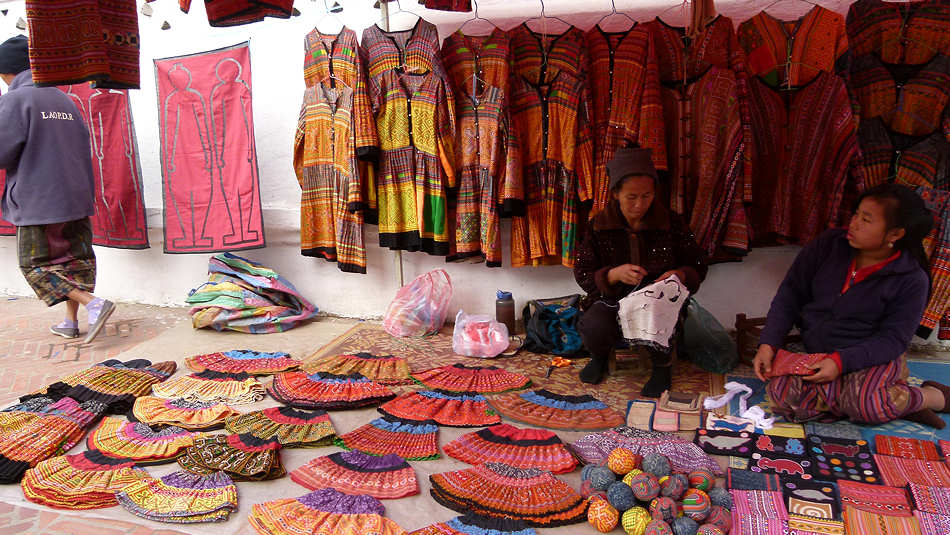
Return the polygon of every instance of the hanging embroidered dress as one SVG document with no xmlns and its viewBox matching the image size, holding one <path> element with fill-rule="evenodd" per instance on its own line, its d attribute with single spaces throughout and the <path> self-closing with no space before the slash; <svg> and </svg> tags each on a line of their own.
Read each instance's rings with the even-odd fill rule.
<svg viewBox="0 0 950 535">
<path fill-rule="evenodd" d="M 381 155 L 376 180 L 380 245 L 395 250 L 422 251 L 443 257 L 449 253 L 448 211 L 446 189 L 456 187 L 456 177 L 454 172 L 456 127 L 451 87 L 439 57 L 439 42 L 436 27 L 420 18 L 411 30 L 387 32 L 374 25 L 364 31 L 361 49 L 368 72 L 370 100 L 380 136 Z"/>
<path fill-rule="evenodd" d="M 657 171 L 668 169 L 666 149 L 665 129 L 660 91 L 659 70 L 651 36 L 644 26 L 636 25 L 623 32 L 606 32 L 598 24 L 584 35 L 589 58 L 589 81 L 593 116 L 592 127 L 594 146 L 594 176 L 593 180 L 594 202 L 592 213 L 605 208 L 610 198 L 606 165 L 612 158 L 617 149 L 632 144 L 652 150 L 652 159 Z"/>
<path fill-rule="evenodd" d="M 942 129 L 950 142 L 950 55 L 935 54 L 927 63 L 916 65 L 883 63 L 876 54 L 868 54 L 855 59 L 852 64 L 849 77 L 851 94 L 862 120 L 880 116 L 889 130 L 897 133 L 915 136 L 928 135 Z"/>
<path fill-rule="evenodd" d="M 860 165 L 855 124 L 844 80 L 834 74 L 823 72 L 805 86 L 793 92 L 783 92 L 754 78 L 750 84 L 750 99 L 758 162 L 756 169 L 753 214 L 753 224 L 757 238 L 776 236 L 781 239 L 807 243 L 831 226 L 839 222 L 840 210 L 851 209 L 841 205 L 846 189 L 862 190 L 864 183 Z"/>
<path fill-rule="evenodd" d="M 657 18 L 645 24 L 652 37 L 660 72 L 669 174 L 671 179 L 669 198 L 671 210 L 687 218 L 701 248 L 711 254 L 720 248 L 730 254 L 744 254 L 748 249 L 748 227 L 744 205 L 752 200 L 751 134 L 747 96 L 747 73 L 744 56 L 730 18 L 719 15 L 690 38 L 683 27 L 674 27 Z"/>
<path fill-rule="evenodd" d="M 737 37 L 747 59 L 749 73 L 772 87 L 798 87 L 806 84 L 823 72 L 837 72 L 843 70 L 847 59 L 848 45 L 843 16 L 817 5 L 799 18 L 791 21 L 780 20 L 763 10 L 748 20 L 740 24 L 737 30 Z"/>
<path fill-rule="evenodd" d="M 851 53 L 856 57 L 876 52 L 882 61 L 895 64 L 918 65 L 928 62 L 935 54 L 950 55 L 950 3 L 946 0 L 928 0 L 917 2 L 898 3 L 879 0 L 859 0 L 850 6 L 846 20 L 846 28 Z"/>
<path fill-rule="evenodd" d="M 592 141 L 590 135 L 589 97 L 584 69 L 587 63 L 583 35 L 575 26 L 556 36 L 538 34 L 522 24 L 511 31 L 512 71 L 510 86 L 511 121 L 521 145 L 524 187 L 524 216 L 515 216 L 512 221 L 512 267 L 559 264 L 573 268 L 580 204 L 593 199 Z"/>
<path fill-rule="evenodd" d="M 881 117 L 862 120 L 857 134 L 862 154 L 862 165 L 865 175 L 866 187 L 872 187 L 890 180 L 909 186 L 923 186 L 946 190 L 950 185 L 950 145 L 941 132 L 935 132 L 927 136 L 909 136 L 888 130 Z"/>
<path fill-rule="evenodd" d="M 455 162 L 458 179 L 457 204 L 455 208 L 455 249 L 448 259 L 484 258 L 488 267 L 500 267 L 502 262 L 500 216 L 519 213 L 523 199 L 520 153 L 516 137 L 509 123 L 508 97 L 509 57 L 509 39 L 505 32 L 497 29 L 487 36 L 467 36 L 458 31 L 446 38 L 441 53 L 444 66 L 451 80 L 456 108 L 458 149 Z"/>
<path fill-rule="evenodd" d="M 918 186 L 915 191 L 924 200 L 934 219 L 934 232 L 924 240 L 924 249 L 929 252 L 930 264 L 931 290 L 929 300 L 916 333 L 919 337 L 928 338 L 939 321 L 940 325 L 939 339 L 946 339 L 950 333 L 947 328 L 950 323 L 950 266 L 950 192 L 925 186 Z"/>
</svg>

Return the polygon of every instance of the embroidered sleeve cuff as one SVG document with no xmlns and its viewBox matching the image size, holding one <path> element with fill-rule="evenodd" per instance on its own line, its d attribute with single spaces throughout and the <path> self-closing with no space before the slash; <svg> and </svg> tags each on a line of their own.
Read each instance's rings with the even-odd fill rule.
<svg viewBox="0 0 950 535">
<path fill-rule="evenodd" d="M 598 269 L 594 274 L 595 283 L 601 294 L 606 297 L 613 297 L 616 292 L 616 288 L 608 282 L 608 273 L 613 266 L 609 266 Z"/>
</svg>

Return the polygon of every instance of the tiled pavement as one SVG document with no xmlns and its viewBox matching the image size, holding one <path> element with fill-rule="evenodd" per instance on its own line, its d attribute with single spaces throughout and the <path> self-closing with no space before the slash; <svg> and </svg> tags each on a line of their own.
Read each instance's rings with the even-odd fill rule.
<svg viewBox="0 0 950 535">
<path fill-rule="evenodd" d="M 36 299 L 0 297 L 0 406 L 5 406 L 21 395 L 38 389 L 65 375 L 113 357 L 181 322 L 190 320 L 184 309 L 120 303 L 107 328 L 92 344 L 85 345 L 78 341 L 65 340 L 49 333 L 49 326 L 62 320 L 63 305 L 51 308 Z M 154 528 L 135 523 L 111 520 L 82 518 L 54 511 L 22 507 L 0 502 L 0 535 L 181 535 L 181 531 Z M 84 313 L 80 311 L 80 326 L 86 321 Z"/>
</svg>

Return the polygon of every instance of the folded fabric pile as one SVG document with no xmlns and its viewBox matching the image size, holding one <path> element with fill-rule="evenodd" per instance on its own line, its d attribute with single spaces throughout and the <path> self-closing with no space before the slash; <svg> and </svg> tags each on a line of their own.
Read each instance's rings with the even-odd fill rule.
<svg viewBox="0 0 950 535">
<path fill-rule="evenodd" d="M 291 407 L 273 407 L 228 418 L 225 423 L 225 427 L 230 433 L 241 434 L 246 433 L 263 440 L 275 439 L 285 447 L 315 447 L 331 445 L 336 437 L 336 431 L 326 411 L 308 411 L 298 410 Z"/>
<path fill-rule="evenodd" d="M 394 398 L 395 394 L 387 387 L 358 373 L 339 375 L 327 372 L 318 372 L 309 374 L 302 372 L 288 372 L 275 375 L 273 382 L 266 390 L 278 402 L 298 408 L 309 409 L 343 410 L 378 404 Z"/>
<path fill-rule="evenodd" d="M 533 391 L 504 394 L 490 397 L 489 402 L 493 408 L 507 418 L 537 426 L 560 429 L 603 429 L 621 425 L 624 421 L 624 416 L 601 401 L 589 395 L 561 395 L 542 389 Z"/>
<path fill-rule="evenodd" d="M 364 494 L 380 499 L 394 499 L 418 494 L 420 490 L 414 470 L 405 460 L 396 455 L 373 456 L 359 451 L 347 451 L 316 458 L 289 474 L 293 481 L 311 490 L 334 488 L 349 494 Z"/>
<path fill-rule="evenodd" d="M 530 377 L 522 374 L 508 371 L 502 368 L 494 366 L 467 366 L 463 364 L 455 364 L 430 369 L 425 371 L 412 374 L 412 379 L 428 388 L 459 392 L 498 393 L 525 388 L 531 383 Z"/>
<path fill-rule="evenodd" d="M 178 471 L 159 478 L 148 477 L 127 486 L 116 494 L 116 498 L 120 505 L 135 515 L 154 521 L 174 523 L 224 522 L 238 507 L 237 487 L 228 475 L 222 472 L 214 472 L 207 475 L 201 475 Z"/>
<path fill-rule="evenodd" d="M 490 462 L 499 462 L 518 468 L 536 468 L 556 473 L 568 473 L 575 469 L 577 462 L 557 435 L 550 431 L 525 428 L 521 429 L 508 424 L 501 424 L 463 435 L 443 447 L 446 454 L 463 462 L 474 465 Z"/>
<path fill-rule="evenodd" d="M 97 451 L 110 458 L 133 461 L 139 464 L 154 464 L 171 461 L 181 455 L 185 449 L 193 445 L 196 434 L 183 428 L 172 426 L 156 431 L 144 423 L 131 422 L 115 417 L 107 417 L 87 436 L 86 443 L 89 450 Z"/>
<path fill-rule="evenodd" d="M 207 475 L 219 471 L 227 472 L 235 481 L 261 481 L 282 478 L 286 473 L 279 456 L 281 445 L 276 439 L 260 439 L 249 434 L 232 435 L 213 435 L 196 439 L 194 445 L 186 450 L 183 456 L 178 459 L 178 463 L 183 469 L 196 474 Z"/>
<path fill-rule="evenodd" d="M 436 523 L 412 532 L 410 535 L 536 535 L 537 532 L 522 521 L 513 519 L 484 517 L 472 514 L 459 516 L 448 521 Z"/>
<path fill-rule="evenodd" d="M 253 505 L 249 518 L 250 525 L 263 535 L 331 534 L 338 535 L 405 535 L 405 531 L 393 521 L 383 516 L 385 509 L 379 500 L 370 496 L 350 495 L 329 488 L 315 491 L 297 498 L 276 500 Z"/>
<path fill-rule="evenodd" d="M 171 425 L 190 430 L 199 430 L 220 428 L 228 417 L 240 414 L 240 412 L 226 404 L 210 402 L 198 402 L 179 399 L 170 400 L 151 396 L 137 398 L 129 418 L 150 425 Z"/>
<path fill-rule="evenodd" d="M 78 454 L 54 457 L 41 462 L 26 472 L 21 482 L 21 487 L 25 497 L 32 502 L 56 508 L 67 509 L 90 509 L 117 506 L 116 493 L 131 484 L 149 477 L 146 471 L 135 467 L 133 462 L 124 460 L 108 458 L 95 451 L 86 451 Z"/>
<path fill-rule="evenodd" d="M 152 387 L 152 395 L 167 399 L 185 399 L 191 401 L 203 402 L 224 403 L 229 405 L 250 404 L 265 399 L 265 388 L 257 379 L 244 372 L 234 373 L 206 370 L 201 372 L 174 378 Z"/>
<path fill-rule="evenodd" d="M 307 362 L 303 369 L 309 373 L 318 372 L 327 372 L 339 375 L 347 375 L 356 373 L 366 377 L 375 382 L 386 385 L 398 385 L 411 383 L 408 363 L 405 358 L 388 355 L 374 355 L 363 352 L 353 354 L 347 354 L 330 356 Z"/>
<path fill-rule="evenodd" d="M 438 427 L 433 420 L 410 420 L 384 415 L 367 424 L 337 438 L 334 443 L 340 447 L 350 450 L 357 450 L 374 455 L 394 454 L 407 460 L 432 460 L 440 457 L 437 437 Z"/>
<path fill-rule="evenodd" d="M 270 353 L 250 350 L 232 350 L 230 351 L 205 354 L 187 358 L 185 362 L 190 369 L 196 372 L 212 371 L 231 374 L 244 373 L 251 375 L 269 375 L 295 369 L 301 365 L 300 361 L 290 358 L 289 354 L 281 352 Z"/>
<path fill-rule="evenodd" d="M 453 392 L 442 390 L 424 390 L 404 394 L 380 406 L 377 410 L 383 414 L 401 418 L 422 419 L 431 419 L 440 425 L 454 427 L 478 427 L 500 423 L 501 418 L 488 404 L 484 396 L 473 392 Z"/>
</svg>

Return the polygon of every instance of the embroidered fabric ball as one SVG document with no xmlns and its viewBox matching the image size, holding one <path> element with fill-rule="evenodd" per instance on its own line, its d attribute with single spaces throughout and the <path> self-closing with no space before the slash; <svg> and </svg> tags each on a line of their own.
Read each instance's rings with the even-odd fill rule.
<svg viewBox="0 0 950 535">
<path fill-rule="evenodd" d="M 716 526 L 709 524 L 704 524 L 697 529 L 697 535 L 725 535 L 721 529 Z"/>
<path fill-rule="evenodd" d="M 590 480 L 590 472 L 598 465 L 592 464 L 584 465 L 581 472 L 581 478 L 582 482 Z"/>
<path fill-rule="evenodd" d="M 669 459 L 663 455 L 655 453 L 650 453 L 645 456 L 642 462 L 642 467 L 643 471 L 650 473 L 659 478 L 670 475 L 671 471 L 671 467 Z"/>
<path fill-rule="evenodd" d="M 658 496 L 660 491 L 660 487 L 656 477 L 648 473 L 643 473 L 633 477 L 629 485 L 637 499 L 641 501 L 647 502 Z"/>
<path fill-rule="evenodd" d="M 634 477 L 644 472 L 639 469 L 633 469 L 625 475 L 621 480 L 629 486 Z"/>
<path fill-rule="evenodd" d="M 682 501 L 682 506 L 684 514 L 688 517 L 698 522 L 703 521 L 708 515 L 711 509 L 711 504 L 708 495 L 703 491 L 696 489 L 689 489 L 685 494 Z"/>
<path fill-rule="evenodd" d="M 617 482 L 616 475 L 609 468 L 602 466 L 597 466 L 588 472 L 589 480 L 593 488 L 602 491 L 607 490 L 612 485 Z"/>
<path fill-rule="evenodd" d="M 605 533 L 611 531 L 617 526 L 620 516 L 618 511 L 606 499 L 597 496 L 590 498 L 587 516 L 588 522 L 601 533 Z"/>
<path fill-rule="evenodd" d="M 688 476 L 689 486 L 700 490 L 707 491 L 715 486 L 715 475 L 708 470 L 702 469 L 690 472 Z"/>
<path fill-rule="evenodd" d="M 630 486 L 620 481 L 615 481 L 607 490 L 607 495 L 609 503 L 619 511 L 626 511 L 632 508 L 636 505 L 636 499 Z"/>
<path fill-rule="evenodd" d="M 713 525 L 721 529 L 723 533 L 729 533 L 732 526 L 731 512 L 720 506 L 715 505 L 711 507 L 710 511 L 705 520 L 705 524 Z"/>
<path fill-rule="evenodd" d="M 719 506 L 727 510 L 731 511 L 733 507 L 733 503 L 731 495 L 727 489 L 720 487 L 714 487 L 708 491 L 708 495 L 713 506 Z"/>
<path fill-rule="evenodd" d="M 652 520 L 647 510 L 642 507 L 637 506 L 630 509 L 623 513 L 621 520 L 621 524 L 625 532 L 629 535 L 643 535 L 647 526 Z"/>
<path fill-rule="evenodd" d="M 681 499 L 689 485 L 686 477 L 682 474 L 673 474 L 673 475 L 660 479 L 661 495 L 677 500 Z"/>
<path fill-rule="evenodd" d="M 670 527 L 667 523 L 660 520 L 653 519 L 646 527 L 644 531 L 644 535 L 672 535 L 673 533 Z"/>
<path fill-rule="evenodd" d="M 675 519 L 672 525 L 672 528 L 674 535 L 696 535 L 699 525 L 693 520 L 684 516 Z"/>
<path fill-rule="evenodd" d="M 653 518 L 670 524 L 678 515 L 679 511 L 679 506 L 672 498 L 666 497 L 654 498 L 650 503 L 649 510 Z"/>
<path fill-rule="evenodd" d="M 627 448 L 618 447 L 611 451 L 607 459 L 607 467 L 611 469 L 615 474 L 620 475 L 626 474 L 639 467 L 643 457 L 635 454 Z"/>
</svg>

